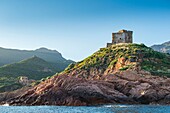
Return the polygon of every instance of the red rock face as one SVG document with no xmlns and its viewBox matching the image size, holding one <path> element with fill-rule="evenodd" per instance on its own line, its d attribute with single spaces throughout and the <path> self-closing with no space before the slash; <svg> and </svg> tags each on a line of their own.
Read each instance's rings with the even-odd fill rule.
<svg viewBox="0 0 170 113">
<path fill-rule="evenodd" d="M 43 82 L 27 91 L 20 94 L 12 98 L 5 101 L 11 105 L 63 105 L 72 106 L 89 105 L 110 104 L 108 103 L 115 104 L 158 104 L 156 103 L 163 104 L 170 104 L 170 78 L 163 78 L 150 75 L 150 73 L 140 71 L 128 70 L 130 71 L 125 71 L 121 73 L 113 75 L 113 74 L 103 76 L 99 79 L 95 79 L 91 80 L 73 76 L 63 75 L 55 76 L 52 78 Z"/>
<path fill-rule="evenodd" d="M 55 77 L 42 83 L 26 92 L 24 94 L 10 100 L 9 99 L 9 103 L 12 105 L 67 105 L 71 106 L 90 105 L 95 105 L 107 103 L 123 103 L 127 102 L 128 103 L 132 103 L 128 98 L 127 96 L 120 92 L 114 89 L 114 84 L 101 80 L 87 80 L 85 79 L 72 77 L 72 76 L 63 75 L 61 76 Z"/>
<path fill-rule="evenodd" d="M 120 68 L 124 66 L 125 65 L 125 61 L 126 61 L 124 57 L 120 58 L 119 57 L 118 61 L 115 66 L 114 71 L 114 72 L 118 72 Z"/>
</svg>

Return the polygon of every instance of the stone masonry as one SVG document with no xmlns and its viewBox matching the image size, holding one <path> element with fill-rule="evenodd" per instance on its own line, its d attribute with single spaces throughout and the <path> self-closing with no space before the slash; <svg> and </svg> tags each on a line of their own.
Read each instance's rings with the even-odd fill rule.
<svg viewBox="0 0 170 113">
<path fill-rule="evenodd" d="M 133 43 L 133 38 L 132 37 L 133 31 L 121 30 L 116 33 L 112 33 L 112 43 L 107 43 L 107 47 L 108 47 L 114 44 L 123 43 Z"/>
</svg>

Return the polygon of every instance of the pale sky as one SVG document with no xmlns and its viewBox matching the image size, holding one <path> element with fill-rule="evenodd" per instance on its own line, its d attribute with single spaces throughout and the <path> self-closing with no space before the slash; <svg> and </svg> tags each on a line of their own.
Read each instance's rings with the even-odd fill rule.
<svg viewBox="0 0 170 113">
<path fill-rule="evenodd" d="M 125 29 L 134 31 L 133 39 L 135 43 L 143 43 L 149 46 L 156 44 L 162 43 L 170 40 L 170 1 L 168 0 L 0 0 L 0 47 L 9 48 L 30 50 L 35 49 L 42 47 L 45 47 L 50 49 L 54 49 L 60 52 L 65 58 L 70 59 L 77 61 L 81 60 L 90 55 L 102 47 L 105 47 L 107 42 L 111 42 L 111 33 L 116 32 L 121 29 Z"/>
</svg>

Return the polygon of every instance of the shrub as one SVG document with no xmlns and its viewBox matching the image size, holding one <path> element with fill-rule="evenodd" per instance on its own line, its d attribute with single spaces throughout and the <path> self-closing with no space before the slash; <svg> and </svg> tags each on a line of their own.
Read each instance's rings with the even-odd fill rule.
<svg viewBox="0 0 170 113">
<path fill-rule="evenodd" d="M 125 66 L 119 69 L 120 71 L 124 71 L 128 69 L 130 66 L 128 65 L 129 66 Z"/>
</svg>

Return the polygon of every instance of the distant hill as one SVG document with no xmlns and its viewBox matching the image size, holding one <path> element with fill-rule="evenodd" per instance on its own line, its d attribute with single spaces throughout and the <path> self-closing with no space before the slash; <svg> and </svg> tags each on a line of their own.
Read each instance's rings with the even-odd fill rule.
<svg viewBox="0 0 170 113">
<path fill-rule="evenodd" d="M 170 53 L 170 41 L 169 41 L 167 42 L 166 42 L 162 44 L 154 45 L 150 47 L 156 51 L 166 53 Z"/>
<path fill-rule="evenodd" d="M 73 63 L 73 61 L 69 60 L 67 60 L 64 58 L 62 56 L 58 51 L 54 50 L 50 50 L 46 48 L 40 48 L 35 50 L 27 51 L 29 50 L 24 50 L 10 49 L 0 48 L 0 92 L 9 91 L 10 91 L 23 87 L 23 85 L 18 82 L 20 76 L 24 76 L 29 78 L 27 79 L 39 80 L 46 77 L 54 75 L 55 73 L 63 71 L 70 63 Z"/>
<path fill-rule="evenodd" d="M 46 61 L 36 56 L 34 56 L 30 58 L 19 62 L 17 63 L 5 65 L 1 67 L 0 68 L 0 77 L 4 76 L 8 77 L 7 76 L 11 77 L 26 76 L 31 79 L 38 80 L 44 77 L 46 77 L 50 75 L 52 75 L 59 71 L 58 69 L 53 66 L 53 64 Z"/>
<path fill-rule="evenodd" d="M 41 48 L 34 50 L 22 50 L 14 49 L 10 49 L 2 48 L 1 46 L 0 51 L 0 66 L 3 66 L 4 65 L 18 62 L 22 60 L 27 59 L 35 55 L 40 58 L 41 58 L 46 61 L 52 63 L 57 67 L 54 68 L 56 68 L 60 71 L 65 70 L 63 69 L 69 65 L 69 64 L 73 62 L 74 61 L 68 60 L 66 60 L 66 59 L 62 57 L 61 53 L 59 53 L 59 52 L 55 50 L 51 50 L 46 48 Z"/>
<path fill-rule="evenodd" d="M 22 87 L 22 85 L 18 83 L 19 78 L 17 77 L 24 76 L 30 78 L 28 79 L 39 80 L 43 78 L 47 78 L 46 77 L 54 75 L 55 73 L 59 71 L 54 65 L 53 63 L 50 63 L 36 56 L 34 56 L 30 58 L 16 63 L 5 65 L 1 67 L 0 68 L 0 92 L 3 91 L 13 90 Z"/>
</svg>

